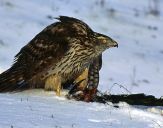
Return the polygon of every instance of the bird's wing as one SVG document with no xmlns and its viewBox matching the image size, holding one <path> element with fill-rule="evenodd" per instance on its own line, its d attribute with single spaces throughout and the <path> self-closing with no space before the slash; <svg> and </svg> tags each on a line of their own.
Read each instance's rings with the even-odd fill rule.
<svg viewBox="0 0 163 128">
<path fill-rule="evenodd" d="M 53 65 L 59 61 L 65 54 L 69 49 L 68 37 L 64 35 L 64 30 L 60 31 L 57 26 L 57 24 L 51 24 L 53 25 L 49 26 L 46 28 L 30 41 L 27 45 L 23 47 L 20 51 L 15 57 L 15 62 L 13 66 L 11 67 L 15 68 L 20 67 L 18 68 L 23 67 L 24 72 L 26 80 L 27 79 L 31 79 L 29 78 L 45 70 L 47 70 L 53 63 Z"/>
</svg>

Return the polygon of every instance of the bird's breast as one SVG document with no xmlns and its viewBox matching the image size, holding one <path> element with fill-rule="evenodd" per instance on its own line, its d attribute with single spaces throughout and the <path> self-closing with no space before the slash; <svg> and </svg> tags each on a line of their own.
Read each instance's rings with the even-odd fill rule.
<svg viewBox="0 0 163 128">
<path fill-rule="evenodd" d="M 61 78 L 62 83 L 66 82 L 67 80 L 71 80 L 76 78 L 87 68 L 88 68 L 92 60 L 91 61 L 91 57 L 90 55 L 92 54 L 86 54 L 88 53 L 83 50 L 81 51 L 83 52 L 76 52 L 76 50 L 72 48 L 71 48 L 63 58 L 57 63 L 52 66 L 51 67 L 48 71 L 48 76 L 44 76 L 47 77 L 50 75 L 56 75 L 56 74 L 62 77 Z"/>
<path fill-rule="evenodd" d="M 61 78 L 63 83 L 67 81 L 68 80 L 76 79 L 85 69 L 89 67 L 89 63 L 87 62 L 81 62 L 80 60 L 80 62 L 76 60 L 76 61 L 71 62 L 73 63 L 66 64 L 68 65 L 64 67 L 66 68 L 63 68 L 59 74 L 61 75 Z"/>
</svg>

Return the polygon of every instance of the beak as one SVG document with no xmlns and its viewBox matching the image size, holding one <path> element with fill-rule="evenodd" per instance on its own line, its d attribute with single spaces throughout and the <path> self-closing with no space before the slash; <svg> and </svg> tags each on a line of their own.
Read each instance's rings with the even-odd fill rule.
<svg viewBox="0 0 163 128">
<path fill-rule="evenodd" d="M 112 47 L 117 47 L 118 49 L 118 43 L 116 41 L 112 40 L 113 41 L 113 45 L 110 46 Z"/>
<path fill-rule="evenodd" d="M 116 41 L 109 37 L 105 38 L 107 39 L 107 45 L 109 48 L 112 47 L 117 47 L 118 49 L 118 43 Z"/>
</svg>

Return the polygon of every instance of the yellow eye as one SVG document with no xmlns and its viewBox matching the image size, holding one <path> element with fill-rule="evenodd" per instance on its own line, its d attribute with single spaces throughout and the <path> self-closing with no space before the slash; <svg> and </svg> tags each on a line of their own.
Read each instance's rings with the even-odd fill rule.
<svg viewBox="0 0 163 128">
<path fill-rule="evenodd" d="M 104 38 L 102 42 L 106 44 L 107 42 Z"/>
<path fill-rule="evenodd" d="M 107 42 L 106 38 L 101 36 L 100 37 L 99 35 L 98 40 L 100 40 L 100 42 L 106 44 Z"/>
</svg>

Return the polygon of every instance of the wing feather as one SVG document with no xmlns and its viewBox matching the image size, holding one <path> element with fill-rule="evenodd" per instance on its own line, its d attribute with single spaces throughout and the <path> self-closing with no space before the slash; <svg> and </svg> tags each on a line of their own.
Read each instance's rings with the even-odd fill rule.
<svg viewBox="0 0 163 128">
<path fill-rule="evenodd" d="M 13 66 L 14 67 L 23 67 L 24 72 L 24 76 L 27 80 L 31 78 L 31 76 L 33 76 L 48 69 L 53 63 L 53 65 L 56 63 L 62 58 L 69 49 L 69 45 L 68 38 L 64 33 L 67 33 L 63 31 L 68 31 L 66 29 L 64 30 L 64 27 L 61 28 L 63 29 L 62 32 L 64 34 L 61 34 L 61 32 L 58 28 L 58 24 L 61 27 L 60 24 L 59 24 L 56 23 L 51 25 L 46 28 L 30 41 L 27 45 L 23 47 L 20 51 L 15 57 L 15 62 Z M 55 36 L 58 32 L 59 36 Z M 55 34 L 54 32 L 55 29 Z"/>
</svg>

